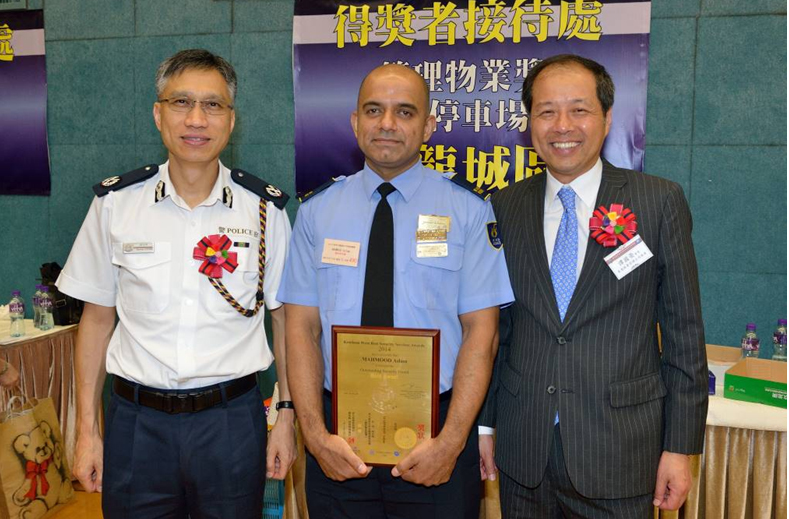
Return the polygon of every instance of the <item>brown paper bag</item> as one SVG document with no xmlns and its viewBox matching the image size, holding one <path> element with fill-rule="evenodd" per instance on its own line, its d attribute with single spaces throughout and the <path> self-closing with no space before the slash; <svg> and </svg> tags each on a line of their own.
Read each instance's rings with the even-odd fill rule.
<svg viewBox="0 0 789 519">
<path fill-rule="evenodd" d="M 60 428 L 52 399 L 28 399 L 25 404 L 20 397 L 13 397 L 9 403 L 9 409 L 0 415 L 0 519 L 38 519 L 74 497 Z"/>
</svg>

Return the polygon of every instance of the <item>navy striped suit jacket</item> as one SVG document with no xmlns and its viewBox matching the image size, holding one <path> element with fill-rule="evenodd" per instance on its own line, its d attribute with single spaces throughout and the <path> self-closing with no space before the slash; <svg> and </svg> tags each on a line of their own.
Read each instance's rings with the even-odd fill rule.
<svg viewBox="0 0 789 519">
<path fill-rule="evenodd" d="M 619 281 L 602 259 L 615 249 L 605 248 L 592 240 L 588 245 L 582 271 L 564 321 L 560 321 L 546 256 L 543 223 L 546 174 L 538 175 L 495 194 L 492 199 L 516 301 L 502 312 L 501 343 L 489 392 L 478 423 L 497 428 L 496 462 L 500 470 L 523 485 L 534 488 L 540 484 L 546 467 L 557 410 L 568 473 L 577 491 L 588 498 L 621 498 L 650 493 L 654 490 L 658 461 L 663 450 L 688 454 L 701 452 L 708 404 L 706 356 L 696 260 L 691 239 L 692 218 L 681 188 L 673 182 L 638 172 L 620 169 L 605 161 L 596 206 L 620 203 L 636 213 L 639 234 L 655 256 Z M 663 352 L 659 352 L 656 323 L 661 325 Z"/>
</svg>

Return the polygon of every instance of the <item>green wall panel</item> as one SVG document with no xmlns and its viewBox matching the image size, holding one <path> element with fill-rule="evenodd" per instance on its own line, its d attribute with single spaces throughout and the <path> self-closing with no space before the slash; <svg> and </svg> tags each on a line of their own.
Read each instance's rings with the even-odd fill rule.
<svg viewBox="0 0 789 519">
<path fill-rule="evenodd" d="M 49 224 L 51 232 L 48 257 L 63 266 L 86 213 L 94 196 L 92 186 L 104 179 L 113 175 L 120 175 L 137 167 L 134 158 L 134 148 L 126 145 L 51 145 L 52 175 L 52 191 L 56 196 L 51 197 L 50 205 Z"/>
<path fill-rule="evenodd" d="M 45 18 L 46 36 L 47 40 L 107 38 L 118 37 L 134 37 L 134 3 L 126 0 L 49 0 L 46 7 Z"/>
<path fill-rule="evenodd" d="M 6 261 L 0 262 L 0 304 L 7 304 L 10 299 L 10 291 L 20 289 L 26 302 L 27 317 L 32 317 L 31 297 L 38 282 L 40 264 L 50 260 L 47 249 L 50 236 L 49 225 L 49 206 L 47 197 L 19 196 L 0 196 L 0 212 L 3 216 L 3 241 L 12 248 L 6 255 Z"/>
<path fill-rule="evenodd" d="M 702 270 L 729 272 L 775 274 L 786 273 L 787 198 L 786 177 L 786 147 L 724 147 L 720 146 L 698 147 L 694 148 L 692 176 L 692 209 L 694 220 L 694 239 Z M 731 284 L 729 302 L 737 302 L 736 292 L 745 288 Z"/>
<path fill-rule="evenodd" d="M 787 89 L 786 68 L 786 16 L 735 16 L 700 18 L 696 62 L 694 144 L 786 145 L 786 93 Z"/>
<path fill-rule="evenodd" d="M 136 11 L 136 34 L 140 36 L 159 35 L 182 35 L 216 33 L 227 33 L 231 31 L 231 2 L 227 0 L 214 1 L 210 0 L 134 0 Z"/>
<path fill-rule="evenodd" d="M 786 318 L 787 278 L 785 274 L 774 274 L 770 275 L 733 272 L 700 272 L 702 304 L 707 344 L 738 346 L 747 323 L 756 322 L 758 334 L 762 341 L 770 341 L 778 318 Z"/>
<path fill-rule="evenodd" d="M 51 41 L 46 44 L 48 92 L 48 134 L 50 144 L 117 144 L 134 142 L 134 71 L 130 64 L 133 60 L 132 39 L 108 39 L 104 40 Z"/>
<path fill-rule="evenodd" d="M 233 32 L 291 31 L 292 27 L 292 17 L 294 6 L 294 0 L 235 0 L 233 4 Z"/>
<path fill-rule="evenodd" d="M 655 19 L 651 28 L 650 43 L 646 137 L 648 145 L 655 144 L 686 144 L 690 142 L 692 133 L 694 70 L 694 45 L 696 33 L 696 18 L 691 18 Z"/>
<path fill-rule="evenodd" d="M 137 144 L 135 147 L 135 164 L 132 169 L 135 168 L 150 164 L 163 164 L 167 159 L 167 151 L 160 139 L 158 144 Z"/>
<path fill-rule="evenodd" d="M 645 162 L 645 172 L 654 175 L 662 177 L 675 182 L 681 185 L 687 199 L 690 200 L 691 194 L 690 186 L 691 182 L 691 153 L 692 151 L 690 146 L 658 146 L 648 145 L 646 149 Z"/>
<path fill-rule="evenodd" d="M 699 15 L 701 0 L 653 0 L 651 5 L 653 18 L 669 18 L 695 16 Z"/>
<path fill-rule="evenodd" d="M 241 144 L 293 144 L 294 110 L 293 106 L 291 32 L 241 33 L 232 35 L 232 52 L 233 60 L 239 79 L 239 93 L 237 105 L 237 124 L 234 142 Z"/>
<path fill-rule="evenodd" d="M 702 14 L 707 15 L 725 15 L 772 14 L 781 13 L 786 14 L 787 10 L 787 5 L 786 0 L 702 0 Z"/>
</svg>

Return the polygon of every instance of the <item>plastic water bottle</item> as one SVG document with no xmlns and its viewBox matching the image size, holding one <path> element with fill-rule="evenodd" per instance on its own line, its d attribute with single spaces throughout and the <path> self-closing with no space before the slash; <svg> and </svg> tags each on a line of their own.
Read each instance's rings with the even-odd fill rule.
<svg viewBox="0 0 789 519">
<path fill-rule="evenodd" d="M 40 322 L 39 329 L 43 331 L 49 330 L 54 327 L 53 308 L 53 302 L 52 297 L 49 293 L 49 286 L 42 286 L 41 290 L 42 292 L 40 298 Z"/>
<path fill-rule="evenodd" d="M 9 303 L 9 312 L 11 321 L 10 328 L 10 337 L 21 337 L 25 335 L 25 323 L 24 325 L 25 310 L 24 301 L 20 294 L 20 291 L 16 290 L 12 292 L 12 297 Z"/>
<path fill-rule="evenodd" d="M 742 358 L 758 358 L 759 354 L 760 341 L 756 333 L 756 325 L 753 323 L 748 323 L 746 327 L 746 332 L 741 340 Z"/>
<path fill-rule="evenodd" d="M 787 362 L 787 319 L 779 319 L 773 335 L 773 345 L 774 349 L 772 359 L 778 361 Z"/>
<path fill-rule="evenodd" d="M 42 285 L 36 285 L 36 291 L 33 296 L 32 300 L 34 315 L 34 327 L 39 329 L 40 325 L 40 299 L 42 291 L 41 292 Z"/>
</svg>

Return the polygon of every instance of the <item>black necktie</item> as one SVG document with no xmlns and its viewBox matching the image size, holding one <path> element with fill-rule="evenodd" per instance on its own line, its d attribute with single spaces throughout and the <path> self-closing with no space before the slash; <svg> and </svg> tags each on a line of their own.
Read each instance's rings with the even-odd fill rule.
<svg viewBox="0 0 789 519">
<path fill-rule="evenodd" d="M 368 245 L 361 323 L 364 326 L 378 326 L 393 327 L 393 281 L 394 259 L 394 237 L 392 209 L 387 200 L 387 196 L 397 189 L 389 183 L 383 183 L 377 189 L 381 196 L 373 218 Z"/>
</svg>

